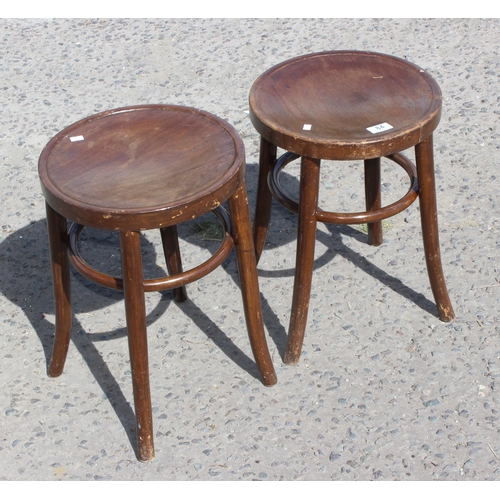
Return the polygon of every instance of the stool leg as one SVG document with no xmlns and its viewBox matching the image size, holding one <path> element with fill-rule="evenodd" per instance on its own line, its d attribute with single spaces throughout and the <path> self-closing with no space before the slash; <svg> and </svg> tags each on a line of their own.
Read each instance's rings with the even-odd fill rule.
<svg viewBox="0 0 500 500">
<path fill-rule="evenodd" d="M 131 365 L 133 387 L 137 426 L 138 452 L 138 460 L 145 462 L 151 460 L 154 456 L 152 413 L 149 380 L 148 356 L 145 299 L 144 295 L 142 261 L 139 232 L 131 231 L 120 233 L 123 276 L 126 316 L 128 331 L 129 352 Z"/>
<path fill-rule="evenodd" d="M 244 180 L 229 200 L 229 205 L 233 230 L 233 238 L 235 243 L 244 309 L 250 342 L 253 354 L 263 381 L 264 385 L 271 386 L 277 383 L 277 378 L 268 348 L 264 331 L 256 265 L 255 251 L 252 236 L 250 215 L 249 214 L 246 188 Z"/>
<path fill-rule="evenodd" d="M 268 184 L 268 176 L 276 159 L 277 147 L 265 139 L 261 137 L 259 161 L 259 172 L 257 193 L 253 231 L 253 235 L 257 264 L 259 260 L 265 244 L 270 218 L 272 203 L 272 196 Z"/>
<path fill-rule="evenodd" d="M 173 225 L 160 229 L 161 236 L 168 272 L 170 276 L 182 273 L 182 265 L 178 240 L 177 226 Z M 174 294 L 174 300 L 178 302 L 184 302 L 187 298 L 187 293 L 185 285 L 173 290 Z"/>
<path fill-rule="evenodd" d="M 380 170 L 381 158 L 373 158 L 364 161 L 365 185 L 366 209 L 367 211 L 374 210 L 381 208 L 381 177 Z M 382 221 L 375 221 L 377 222 L 368 223 L 368 241 L 370 245 L 378 246 L 382 244 L 383 240 L 382 227 Z"/>
<path fill-rule="evenodd" d="M 48 371 L 49 377 L 57 377 L 62 373 L 66 359 L 70 341 L 72 320 L 70 278 L 69 261 L 67 249 L 67 223 L 66 219 L 55 211 L 46 203 L 46 209 L 49 238 L 55 307 L 55 322 L 56 326 L 54 344 Z"/>
<path fill-rule="evenodd" d="M 431 135 L 415 147 L 419 189 L 419 198 L 423 239 L 427 268 L 432 291 L 439 311 L 439 318 L 446 322 L 451 321 L 455 316 L 448 294 L 443 272 L 441 261 L 439 241 L 434 169 L 433 150 L 433 139 Z"/>
<path fill-rule="evenodd" d="M 296 364 L 299 360 L 302 347 L 307 320 L 314 262 L 314 255 L 317 221 L 316 217 L 319 192 L 320 168 L 320 160 L 302 157 L 301 165 L 299 213 L 296 262 L 294 285 L 289 331 L 289 335 L 284 362 L 288 364 Z"/>
</svg>

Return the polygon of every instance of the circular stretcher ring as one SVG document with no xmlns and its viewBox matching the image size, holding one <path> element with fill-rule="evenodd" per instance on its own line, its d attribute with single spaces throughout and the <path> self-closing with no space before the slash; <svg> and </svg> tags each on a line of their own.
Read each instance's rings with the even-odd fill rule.
<svg viewBox="0 0 500 500">
<path fill-rule="evenodd" d="M 233 239 L 230 234 L 230 221 L 227 213 L 222 207 L 218 207 L 212 211 L 218 218 L 222 224 L 225 232 L 221 245 L 215 254 L 210 257 L 207 261 L 194 268 L 172 276 L 144 280 L 144 291 L 146 292 L 167 290 L 179 287 L 195 281 L 208 274 L 218 267 L 227 258 L 234 244 Z M 79 251 L 78 246 L 80 234 L 84 228 L 81 224 L 73 223 L 70 229 L 68 236 L 69 257 L 71 262 L 75 269 L 88 279 L 105 287 L 118 290 L 123 290 L 123 279 L 112 276 L 98 271 L 85 262 Z"/>
<path fill-rule="evenodd" d="M 400 153 L 387 156 L 386 158 L 393 161 L 402 167 L 408 174 L 410 181 L 410 187 L 406 194 L 396 202 L 376 210 L 353 213 L 346 213 L 328 212 L 318 209 L 316 215 L 318 221 L 323 223 L 344 224 L 357 224 L 368 223 L 382 220 L 388 218 L 401 212 L 411 205 L 418 196 L 418 181 L 416 167 L 407 157 Z M 286 165 L 300 157 L 298 154 L 287 152 L 277 159 L 273 168 L 269 174 L 268 183 L 271 192 L 278 202 L 291 211 L 298 214 L 299 210 L 299 203 L 291 199 L 285 194 L 279 182 L 279 175 Z"/>
</svg>

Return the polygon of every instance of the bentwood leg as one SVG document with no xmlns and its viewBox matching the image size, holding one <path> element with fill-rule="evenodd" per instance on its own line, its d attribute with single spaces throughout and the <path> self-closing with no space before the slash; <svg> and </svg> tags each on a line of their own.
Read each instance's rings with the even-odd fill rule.
<svg viewBox="0 0 500 500">
<path fill-rule="evenodd" d="M 178 240 L 177 225 L 161 228 L 160 230 L 167 268 L 168 272 L 170 276 L 182 273 L 182 265 Z M 187 298 L 187 293 L 185 285 L 173 290 L 174 294 L 174 300 L 178 302 L 184 302 Z"/>
<path fill-rule="evenodd" d="M 299 360 L 302 347 L 307 320 L 312 279 L 316 234 L 317 218 L 316 218 L 318 202 L 320 173 L 320 160 L 302 157 L 301 164 L 299 211 L 297 247 L 294 286 L 288 340 L 284 362 L 288 364 L 296 364 Z"/>
<path fill-rule="evenodd" d="M 267 346 L 263 324 L 256 266 L 255 250 L 252 237 L 251 224 L 248 206 L 246 187 L 244 181 L 229 199 L 229 205 L 233 229 L 233 234 L 236 250 L 246 322 L 252 351 L 263 381 L 264 385 L 271 386 L 277 383 L 277 378 Z"/>
<path fill-rule="evenodd" d="M 62 373 L 67 355 L 70 341 L 72 318 L 69 261 L 67 249 L 67 222 L 65 218 L 56 212 L 46 203 L 46 209 L 52 269 L 55 310 L 55 322 L 56 326 L 54 344 L 51 359 L 49 364 L 48 373 L 49 377 L 57 377 Z"/>
<path fill-rule="evenodd" d="M 134 231 L 120 232 L 123 277 L 128 338 L 137 426 L 138 460 L 145 462 L 154 458 L 154 449 L 151 400 L 150 394 L 145 302 L 143 280 L 142 259 L 140 243 L 140 233 Z"/>
<path fill-rule="evenodd" d="M 276 159 L 277 147 L 262 137 L 261 136 L 259 162 L 259 172 L 257 194 L 253 231 L 253 236 L 255 248 L 256 260 L 259 261 L 266 239 L 270 218 L 272 203 L 272 196 L 268 184 L 268 177 L 271 170 Z"/>
<path fill-rule="evenodd" d="M 433 139 L 431 135 L 415 147 L 419 187 L 419 198 L 423 239 L 427 268 L 432 291 L 438 308 L 440 319 L 447 322 L 453 320 L 455 316 L 448 293 L 443 273 L 440 252 L 435 185 L 433 150 Z"/>
<path fill-rule="evenodd" d="M 373 158 L 364 161 L 365 181 L 366 211 L 375 210 L 381 208 L 381 177 L 380 170 L 381 158 Z M 383 240 L 382 227 L 382 221 L 375 221 L 377 222 L 368 223 L 368 241 L 370 245 L 378 246 L 382 244 Z"/>
</svg>

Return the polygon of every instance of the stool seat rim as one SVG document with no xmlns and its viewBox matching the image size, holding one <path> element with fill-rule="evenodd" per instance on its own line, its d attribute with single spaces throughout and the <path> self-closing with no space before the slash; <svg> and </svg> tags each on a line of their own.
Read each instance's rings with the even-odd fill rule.
<svg viewBox="0 0 500 500">
<path fill-rule="evenodd" d="M 441 119 L 442 95 L 438 84 L 426 71 L 412 63 L 394 56 L 366 51 L 339 50 L 307 54 L 282 62 L 269 69 L 256 79 L 249 93 L 249 109 L 251 122 L 262 137 L 279 147 L 297 154 L 314 158 L 338 160 L 365 159 L 390 155 L 420 143 L 434 131 Z M 392 127 L 380 132 L 370 132 L 368 128 L 387 123 Z"/>
<path fill-rule="evenodd" d="M 228 199 L 236 189 L 244 175 L 245 159 L 243 142 L 231 125 L 215 115 L 192 107 L 164 104 L 152 104 L 116 108 L 92 115 L 76 122 L 62 130 L 49 141 L 39 158 L 39 174 L 45 199 L 54 210 L 71 220 L 87 226 L 109 229 L 151 229 L 185 221 L 215 208 Z M 70 142 L 76 138 L 74 145 L 87 148 L 95 147 L 96 153 L 88 154 L 86 148 L 73 155 Z M 151 147 L 148 143 L 148 117 L 152 119 L 151 134 L 155 137 Z M 143 152 L 147 156 L 143 164 L 141 155 L 126 151 L 128 145 Z M 177 135 L 184 141 L 180 145 L 169 143 L 169 135 Z M 112 146 L 106 143 L 114 141 L 123 129 L 126 137 Z M 121 170 L 134 170 L 131 180 L 126 174 L 120 178 Z M 134 136 L 135 121 L 140 121 L 142 129 Z M 108 125 L 115 129 L 107 142 L 106 134 Z M 116 197 L 106 196 L 112 189 L 116 190 Z M 78 183 L 77 176 L 83 177 L 83 183 Z M 144 165 L 144 181 L 141 187 L 141 180 Z M 89 185 L 96 174 L 98 180 Z M 101 147 L 103 160 L 98 156 Z M 108 191 L 105 182 L 111 183 Z M 132 190 L 131 198 L 126 196 Z M 98 179 L 102 174 L 102 184 Z"/>
</svg>

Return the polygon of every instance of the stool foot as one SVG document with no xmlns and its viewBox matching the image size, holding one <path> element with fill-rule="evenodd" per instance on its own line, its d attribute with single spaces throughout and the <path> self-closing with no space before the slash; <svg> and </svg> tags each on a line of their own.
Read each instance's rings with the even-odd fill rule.
<svg viewBox="0 0 500 500">
<path fill-rule="evenodd" d="M 298 347 L 299 351 L 297 352 L 296 350 L 293 352 L 290 351 L 294 348 L 292 347 L 287 347 L 284 358 L 284 363 L 287 365 L 295 365 L 299 363 L 301 353 L 302 345 L 302 341 Z"/>
<path fill-rule="evenodd" d="M 440 320 L 447 322 L 453 320 L 455 316 L 446 285 L 441 260 L 439 240 L 436 197 L 433 152 L 433 139 L 431 135 L 415 147 L 416 159 L 419 183 L 419 197 L 423 242 L 428 273 L 431 287 L 438 310 Z"/>
<path fill-rule="evenodd" d="M 160 229 L 162 243 L 168 271 L 170 276 L 182 273 L 183 271 L 178 240 L 177 226 L 173 225 Z M 177 302 L 183 302 L 187 300 L 187 293 L 185 285 L 173 290 L 174 296 L 174 300 Z"/>
<path fill-rule="evenodd" d="M 241 283 L 241 289 L 248 332 L 252 351 L 264 384 L 271 387 L 277 383 L 277 378 L 267 345 L 263 324 L 256 266 L 255 250 L 252 238 L 251 224 L 245 183 L 244 181 L 229 199 L 229 205 L 233 229 L 233 237 L 236 249 L 239 274 Z"/>
<path fill-rule="evenodd" d="M 149 378 L 146 314 L 143 279 L 142 259 L 140 243 L 140 233 L 134 231 L 120 232 L 124 292 L 129 348 L 137 426 L 138 460 L 143 461 L 150 461 L 154 456 L 152 413 Z"/>
<path fill-rule="evenodd" d="M 65 218 L 56 212 L 46 203 L 47 224 L 48 228 L 53 283 L 55 310 L 55 320 L 56 328 L 53 349 L 47 375 L 51 377 L 58 377 L 62 373 L 66 359 L 70 341 L 72 317 L 69 261 L 67 247 L 67 222 Z"/>
<path fill-rule="evenodd" d="M 381 208 L 381 176 L 380 172 L 381 158 L 375 158 L 373 159 L 365 160 L 364 164 L 365 180 L 365 186 L 366 208 L 367 211 L 376 210 Z M 367 224 L 368 232 L 368 241 L 370 245 L 379 246 L 383 243 L 382 225 L 382 221 L 377 221 Z"/>
<path fill-rule="evenodd" d="M 314 261 L 314 254 L 316 235 L 317 220 L 316 216 L 318 203 L 320 174 L 320 160 L 302 157 L 301 163 L 299 212 L 296 265 L 289 331 L 289 336 L 284 360 L 285 364 L 294 364 L 298 362 L 302 348 L 303 340 L 307 322 Z"/>
<path fill-rule="evenodd" d="M 258 263 L 265 244 L 270 218 L 272 203 L 272 195 L 268 185 L 268 177 L 276 160 L 277 151 L 277 147 L 268 141 L 261 137 L 259 161 L 259 172 L 257 194 L 256 205 L 253 229 L 253 237 L 255 249 L 256 261 Z"/>
</svg>

